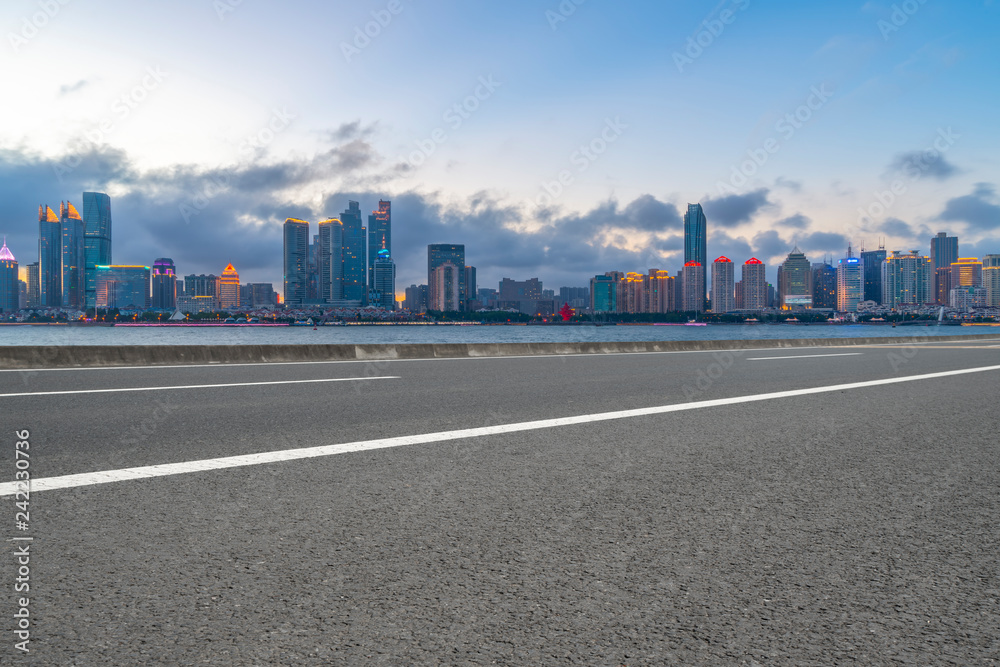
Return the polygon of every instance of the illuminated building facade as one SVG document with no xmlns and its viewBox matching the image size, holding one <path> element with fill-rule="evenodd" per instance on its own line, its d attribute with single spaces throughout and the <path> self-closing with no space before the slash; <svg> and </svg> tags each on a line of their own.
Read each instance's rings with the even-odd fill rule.
<svg viewBox="0 0 1000 667">
<path fill-rule="evenodd" d="M 934 274 L 934 292 L 937 304 L 946 306 L 950 304 L 951 280 L 951 267 L 950 266 L 937 268 Z"/>
<path fill-rule="evenodd" d="M 666 313 L 675 310 L 674 293 L 674 278 L 665 270 L 651 269 L 645 279 L 646 312 L 655 313 Z"/>
<path fill-rule="evenodd" d="M 318 299 L 326 304 L 340 301 L 344 299 L 343 223 L 338 219 L 329 219 L 319 224 L 319 230 L 316 263 L 319 275 L 318 280 Z"/>
<path fill-rule="evenodd" d="M 38 262 L 30 263 L 26 268 L 28 281 L 27 292 L 26 307 L 31 308 L 36 308 L 40 307 L 40 267 Z"/>
<path fill-rule="evenodd" d="M 894 308 L 903 305 L 919 305 L 933 302 L 935 298 L 932 287 L 931 259 L 921 255 L 915 250 L 907 254 L 895 251 L 883 262 L 883 291 L 882 304 Z"/>
<path fill-rule="evenodd" d="M 219 301 L 221 309 L 226 310 L 238 309 L 240 305 L 240 289 L 241 287 L 238 273 L 231 262 L 229 263 L 223 272 L 219 282 Z"/>
<path fill-rule="evenodd" d="M 733 312 L 736 308 L 735 297 L 735 275 L 734 264 L 729 258 L 722 256 L 715 260 L 712 267 L 712 281 L 711 292 L 712 312 L 717 313 Z"/>
<path fill-rule="evenodd" d="M 96 302 L 96 266 L 112 264 L 112 226 L 111 199 L 107 194 L 94 192 L 83 192 L 83 217 L 85 228 L 85 301 L 87 307 L 93 307 Z"/>
<path fill-rule="evenodd" d="M 284 272 L 283 277 L 284 301 L 287 307 L 300 307 L 305 303 L 307 294 L 308 272 L 309 222 L 290 218 L 285 221 L 283 229 L 283 262 Z"/>
<path fill-rule="evenodd" d="M 960 287 L 983 287 L 983 263 L 977 258 L 959 258 L 957 261 L 951 264 L 951 285 L 952 289 Z"/>
<path fill-rule="evenodd" d="M 74 206 L 68 202 L 60 202 L 61 249 L 61 275 L 62 305 L 68 308 L 81 309 L 85 308 L 85 290 L 86 284 L 85 261 L 85 224 L 82 217 Z"/>
<path fill-rule="evenodd" d="M 704 291 L 706 286 L 707 256 L 707 220 L 701 204 L 689 204 L 684 217 L 684 244 L 685 250 L 684 259 L 686 267 L 693 262 L 699 267 L 702 274 L 699 283 Z M 685 306 L 684 310 L 696 310 L 700 312 L 704 310 L 705 294 L 702 294 L 702 306 L 696 309 L 690 309 Z M 688 289 L 684 285 L 684 302 L 688 303 Z M 687 272 L 682 269 L 686 281 Z"/>
<path fill-rule="evenodd" d="M 349 201 L 348 209 L 343 212 L 340 217 L 343 227 L 343 244 L 342 248 L 343 262 L 343 299 L 362 302 L 367 298 L 367 276 L 366 229 L 362 221 L 362 215 L 359 202 Z"/>
<path fill-rule="evenodd" d="M 705 267 L 696 261 L 690 261 L 685 264 L 682 270 L 683 278 L 683 310 L 689 312 L 703 312 L 705 308 Z"/>
<path fill-rule="evenodd" d="M 465 276 L 466 261 L 465 256 L 465 246 L 461 244 L 430 244 L 428 248 L 428 282 L 429 290 L 432 284 L 431 276 L 436 269 L 446 263 L 450 263 L 459 268 L 459 303 L 463 305 L 466 301 Z"/>
<path fill-rule="evenodd" d="M 375 262 L 373 278 L 374 282 L 374 295 L 377 301 L 371 305 L 379 306 L 387 310 L 395 310 L 395 285 L 396 267 L 387 249 L 383 249 L 378 252 Z"/>
<path fill-rule="evenodd" d="M 18 264 L 15 257 L 8 248 L 5 239 L 0 250 L 0 312 L 8 313 L 19 310 L 20 290 L 20 282 L 18 276 Z"/>
<path fill-rule="evenodd" d="M 837 281 L 836 270 L 827 262 L 812 264 L 813 280 L 813 309 L 828 309 L 835 310 L 837 306 Z"/>
<path fill-rule="evenodd" d="M 983 264 L 983 283 L 986 291 L 985 298 L 987 307 L 1000 307 L 1000 255 L 996 254 L 989 254 L 984 257 Z"/>
<path fill-rule="evenodd" d="M 97 308 L 106 308 L 149 309 L 151 300 L 151 268 L 147 266 L 129 265 L 96 266 L 97 298 Z"/>
<path fill-rule="evenodd" d="M 39 307 L 46 308 L 58 308 L 62 306 L 62 244 L 61 223 L 59 218 L 51 207 L 39 206 Z"/>
<path fill-rule="evenodd" d="M 391 258 L 392 253 L 391 238 L 391 201 L 380 200 L 378 210 L 372 212 L 368 219 L 368 249 L 369 285 L 375 285 L 375 264 L 378 259 L 378 253 L 382 250 L 388 251 Z"/>
<path fill-rule="evenodd" d="M 841 312 L 857 312 L 859 303 L 863 300 L 864 288 L 863 268 L 860 259 L 852 256 L 851 248 L 848 248 L 848 257 L 838 261 L 837 270 L 837 310 Z"/>
<path fill-rule="evenodd" d="M 158 258 L 153 264 L 151 277 L 152 287 L 151 307 L 155 310 L 171 310 L 176 307 L 177 287 L 177 281 L 176 268 L 172 259 L 166 258 Z"/>
<path fill-rule="evenodd" d="M 796 247 L 787 257 L 784 263 L 780 265 L 778 272 L 778 291 L 781 309 L 812 308 L 812 268 L 811 264 L 804 254 Z"/>
</svg>

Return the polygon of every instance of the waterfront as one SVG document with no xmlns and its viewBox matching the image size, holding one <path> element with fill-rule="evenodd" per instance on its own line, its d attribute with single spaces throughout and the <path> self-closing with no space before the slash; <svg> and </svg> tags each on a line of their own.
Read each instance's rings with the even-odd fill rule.
<svg viewBox="0 0 1000 667">
<path fill-rule="evenodd" d="M 307 327 L 203 326 L 130 327 L 71 326 L 0 326 L 0 346 L 41 345 L 199 345 L 329 344 L 433 344 L 588 342 L 647 342 L 651 341 L 812 339 L 905 336 L 919 337 L 988 334 L 994 328 L 979 326 L 943 326 L 835 325 L 759 325 L 662 326 L 654 325 L 584 326 L 472 326 L 468 325 L 390 326 L 380 325 Z"/>
</svg>

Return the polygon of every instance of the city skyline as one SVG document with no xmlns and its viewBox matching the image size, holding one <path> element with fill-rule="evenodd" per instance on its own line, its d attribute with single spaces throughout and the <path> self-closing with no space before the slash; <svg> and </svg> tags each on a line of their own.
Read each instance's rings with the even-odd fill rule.
<svg viewBox="0 0 1000 667">
<path fill-rule="evenodd" d="M 5 46 L 15 66 L 0 72 L 5 90 L 32 90 L 0 109 L 0 227 L 21 257 L 34 237 L 27 210 L 82 190 L 108 192 L 116 201 L 116 217 L 130 232 L 116 235 L 116 255 L 136 262 L 170 255 L 195 272 L 218 271 L 212 250 L 227 243 L 231 259 L 250 280 L 281 284 L 281 260 L 273 254 L 285 217 L 326 220 L 353 199 L 371 211 L 382 198 L 394 201 L 398 225 L 393 243 L 399 286 L 420 282 L 424 244 L 464 242 L 485 283 L 507 276 L 540 275 L 548 284 L 577 284 L 606 267 L 682 267 L 681 219 L 687 201 L 701 201 L 710 223 L 709 256 L 761 257 L 771 273 L 795 244 L 818 256 L 886 238 L 886 247 L 908 251 L 942 229 L 963 239 L 963 254 L 982 256 L 996 249 L 998 134 L 988 111 L 994 91 L 981 80 L 1000 60 L 993 40 L 1000 10 L 992 1 L 956 6 L 917 2 L 915 12 L 898 15 L 890 2 L 809 8 L 791 2 L 659 5 L 646 1 L 613 6 L 571 2 L 572 13 L 519 0 L 500 7 L 425 7 L 406 1 L 374 37 L 363 34 L 385 3 L 295 3 L 310 19 L 304 27 L 297 14 L 241 2 L 220 13 L 207 3 L 176 2 L 168 9 L 109 0 L 91 14 L 66 4 L 28 39 L 19 35 L 38 5 L 15 0 L 2 10 L 13 28 Z M 313 58 L 313 47 L 260 56 L 245 35 L 265 36 L 292 24 L 333 47 Z M 150 24 L 184 27 L 193 44 L 183 47 L 146 28 Z M 355 92 L 346 106 L 335 93 L 316 93 L 318 77 Z M 129 51 L 127 60 L 104 52 L 108 43 Z M 788 35 L 761 48 L 760 34 Z M 413 76 L 449 68 L 449 77 Z M 507 46 L 513 39 L 525 47 L 514 55 Z"/>
</svg>

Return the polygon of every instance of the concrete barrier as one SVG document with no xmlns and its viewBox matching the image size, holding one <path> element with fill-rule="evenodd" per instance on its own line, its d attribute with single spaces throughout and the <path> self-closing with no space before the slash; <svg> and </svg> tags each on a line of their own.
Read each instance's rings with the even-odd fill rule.
<svg viewBox="0 0 1000 667">
<path fill-rule="evenodd" d="M 0 346 L 0 369 L 14 369 L 207 364 L 412 359 L 560 355 L 614 354 L 778 348 L 831 347 L 883 344 L 907 344 L 931 340 L 941 342 L 999 338 L 996 333 L 927 337 L 884 337 L 812 339 L 627 342 L 533 343 L 360 345 L 242 345 L 86 346 Z"/>
</svg>

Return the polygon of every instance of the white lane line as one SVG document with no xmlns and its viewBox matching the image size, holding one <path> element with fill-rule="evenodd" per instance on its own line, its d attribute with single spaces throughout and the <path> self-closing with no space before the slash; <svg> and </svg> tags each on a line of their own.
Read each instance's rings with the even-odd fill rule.
<svg viewBox="0 0 1000 667">
<path fill-rule="evenodd" d="M 0 398 L 35 396 L 42 396 L 109 393 L 199 389 L 240 387 L 297 384 L 341 382 L 395 379 L 400 379 L 400 376 L 384 376 L 383 377 L 341 378 L 256 382 L 216 384 L 198 385 L 142 387 L 130 388 L 114 388 L 79 390 L 16 393 L 0 394 Z"/>
<path fill-rule="evenodd" d="M 185 462 L 35 479 L 31 481 L 31 488 L 34 492 L 87 486 L 138 479 L 142 479 L 330 456 L 346 453 L 383 449 L 569 426 L 778 399 L 858 389 L 1000 370 L 1000 365 L 919 375 L 753 395 L 560 418 L 373 440 Z M 0 483 L 0 497 L 16 494 L 17 482 Z"/>
<path fill-rule="evenodd" d="M 749 358 L 746 361 L 763 361 L 770 360 L 793 359 L 819 358 L 826 357 L 862 356 L 865 353 L 841 353 L 837 354 L 827 354 L 807 355 L 787 356 L 771 357 Z"/>
</svg>

